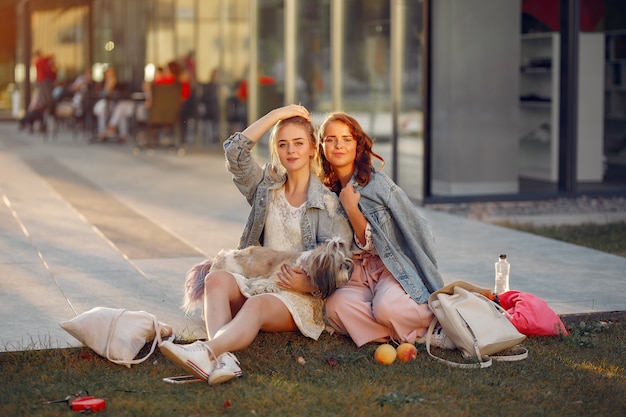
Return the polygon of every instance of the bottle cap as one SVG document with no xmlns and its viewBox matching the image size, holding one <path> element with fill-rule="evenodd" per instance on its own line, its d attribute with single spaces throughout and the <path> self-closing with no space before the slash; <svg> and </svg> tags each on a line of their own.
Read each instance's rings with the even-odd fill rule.
<svg viewBox="0 0 626 417">
<path fill-rule="evenodd" d="M 501 259 L 506 259 L 507 257 L 507 255 L 505 254 L 500 254 L 499 257 Z"/>
</svg>

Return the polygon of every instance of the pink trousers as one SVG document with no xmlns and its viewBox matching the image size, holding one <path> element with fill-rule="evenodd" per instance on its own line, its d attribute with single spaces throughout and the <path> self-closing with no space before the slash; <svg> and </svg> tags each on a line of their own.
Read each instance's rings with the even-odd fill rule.
<svg viewBox="0 0 626 417">
<path fill-rule="evenodd" d="M 355 267 L 350 280 L 347 284 L 337 290 L 326 300 L 326 313 L 329 324 L 338 331 L 349 335 L 358 347 L 370 342 L 380 342 L 392 340 L 399 342 L 415 343 L 416 339 L 423 336 L 434 316 L 427 304 L 419 304 L 410 297 L 385 266 L 378 255 L 365 254 L 361 259 L 354 259 Z"/>
</svg>

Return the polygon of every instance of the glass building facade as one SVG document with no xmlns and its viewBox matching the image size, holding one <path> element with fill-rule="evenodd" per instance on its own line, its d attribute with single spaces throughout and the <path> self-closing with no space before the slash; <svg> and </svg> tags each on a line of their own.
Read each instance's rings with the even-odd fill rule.
<svg viewBox="0 0 626 417">
<path fill-rule="evenodd" d="M 156 68 L 176 59 L 186 65 L 196 86 L 209 82 L 212 73 L 219 72 L 222 138 L 238 127 L 225 120 L 230 96 L 237 94 L 245 99 L 247 120 L 252 120 L 270 109 L 290 102 L 306 105 L 319 123 L 329 111 L 342 110 L 354 115 L 375 140 L 375 151 L 385 158 L 384 168 L 414 200 L 424 203 L 484 199 L 496 200 L 542 198 L 585 193 L 626 194 L 626 4 L 619 0 L 367 0 L 14 0 L 16 20 L 16 51 L 11 80 L 0 80 L 0 87 L 14 81 L 27 104 L 33 77 L 31 55 L 36 49 L 55 54 L 61 82 L 71 80 L 89 66 L 97 79 L 106 66 L 115 66 L 121 79 L 139 89 L 144 80 L 150 80 Z"/>
</svg>

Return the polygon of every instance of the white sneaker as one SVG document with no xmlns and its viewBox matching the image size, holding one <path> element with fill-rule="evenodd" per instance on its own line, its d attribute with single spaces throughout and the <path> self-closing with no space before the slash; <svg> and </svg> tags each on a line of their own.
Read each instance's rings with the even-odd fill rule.
<svg viewBox="0 0 626 417">
<path fill-rule="evenodd" d="M 235 355 L 229 352 L 225 352 L 217 358 L 217 365 L 210 375 L 208 382 L 212 385 L 223 383 L 242 375 L 242 372 L 238 360 Z"/>
<path fill-rule="evenodd" d="M 197 341 L 191 344 L 185 345 L 174 344 L 170 341 L 164 341 L 159 346 L 160 351 L 169 359 L 185 368 L 187 370 L 203 380 L 208 380 L 211 373 L 215 367 L 215 362 L 211 359 L 212 355 L 211 351 L 205 343 L 201 341 Z"/>
<path fill-rule="evenodd" d="M 435 347 L 443 349 L 453 350 L 457 348 L 454 343 L 447 336 L 443 328 L 439 327 L 432 332 L 430 345 Z"/>
</svg>

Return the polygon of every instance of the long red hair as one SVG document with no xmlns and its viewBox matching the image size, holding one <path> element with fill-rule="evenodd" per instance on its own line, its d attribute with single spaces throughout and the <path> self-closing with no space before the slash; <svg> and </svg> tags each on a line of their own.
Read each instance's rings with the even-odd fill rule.
<svg viewBox="0 0 626 417">
<path fill-rule="evenodd" d="M 322 175 L 321 179 L 325 185 L 338 194 L 341 190 L 341 183 L 331 165 L 326 159 L 323 150 L 323 142 L 326 135 L 325 132 L 330 123 L 339 122 L 345 124 L 349 129 L 352 136 L 357 144 L 355 163 L 355 175 L 356 181 L 359 185 L 364 186 L 368 184 L 370 179 L 371 174 L 375 169 L 372 163 L 372 157 L 379 159 L 382 163 L 381 170 L 384 165 L 384 159 L 372 150 L 373 141 L 365 132 L 355 118 L 343 112 L 333 112 L 326 117 L 319 129 L 319 150 L 318 155 L 322 169 Z"/>
</svg>

